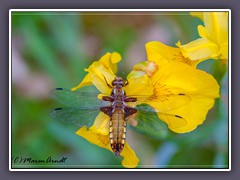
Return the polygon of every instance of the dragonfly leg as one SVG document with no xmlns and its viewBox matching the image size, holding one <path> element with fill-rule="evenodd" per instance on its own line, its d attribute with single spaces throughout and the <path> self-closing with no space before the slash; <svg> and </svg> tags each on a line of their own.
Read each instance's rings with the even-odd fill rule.
<svg viewBox="0 0 240 180">
<path fill-rule="evenodd" d="M 135 118 L 137 114 L 136 112 L 135 114 L 131 115 L 128 117 L 126 119 L 129 125 L 130 124 L 132 126 L 136 127 L 138 124 L 138 122 Z"/>
<path fill-rule="evenodd" d="M 127 97 L 125 97 L 124 100 L 124 102 L 136 102 L 137 100 L 137 98 Z"/>
<path fill-rule="evenodd" d="M 102 100 L 107 101 L 113 102 L 114 100 L 115 99 L 109 96 L 104 96 L 103 95 Z"/>
<path fill-rule="evenodd" d="M 106 77 L 102 74 L 106 83 L 108 87 L 113 88 L 107 81 Z"/>
</svg>

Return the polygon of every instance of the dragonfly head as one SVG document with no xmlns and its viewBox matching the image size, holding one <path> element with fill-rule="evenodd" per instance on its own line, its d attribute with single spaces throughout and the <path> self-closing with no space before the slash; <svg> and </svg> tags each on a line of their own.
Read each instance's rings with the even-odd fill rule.
<svg viewBox="0 0 240 180">
<path fill-rule="evenodd" d="M 120 77 L 116 77 L 112 82 L 112 86 L 124 86 L 125 84 L 122 78 Z"/>
</svg>

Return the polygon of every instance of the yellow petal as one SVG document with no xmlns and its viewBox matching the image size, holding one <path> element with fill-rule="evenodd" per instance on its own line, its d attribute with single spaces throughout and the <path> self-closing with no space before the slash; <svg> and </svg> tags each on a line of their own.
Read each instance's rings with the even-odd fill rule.
<svg viewBox="0 0 240 180">
<path fill-rule="evenodd" d="M 92 82 L 97 89 L 104 94 L 110 94 L 112 90 L 112 88 L 111 88 L 107 85 L 108 84 L 106 83 L 111 84 L 112 80 L 110 81 L 105 81 L 105 79 L 103 79 L 100 77 L 94 74 L 92 76 Z"/>
<path fill-rule="evenodd" d="M 154 75 L 151 79 L 153 83 L 155 89 L 156 84 L 154 83 L 160 83 L 159 87 L 161 84 L 165 84 L 166 86 L 173 87 L 183 90 L 184 88 L 185 92 L 191 92 L 192 94 L 199 95 L 204 95 L 215 98 L 219 96 L 219 86 L 215 79 L 214 79 L 212 75 L 209 74 L 204 71 L 192 68 L 182 63 L 172 62 L 164 66 L 160 67 L 159 68 L 159 69 Z"/>
<path fill-rule="evenodd" d="M 115 53 L 112 55 L 111 62 L 112 60 L 112 64 L 110 64 L 110 67 L 113 73 L 117 73 L 117 64 L 115 64 L 121 60 L 121 58 L 120 54 L 116 53 Z"/>
<path fill-rule="evenodd" d="M 119 53 L 115 52 L 113 52 L 111 58 L 111 62 L 114 64 L 118 63 L 121 59 L 121 55 Z"/>
<path fill-rule="evenodd" d="M 96 128 L 96 132 L 97 132 L 103 135 L 108 135 L 109 133 L 109 123 L 110 117 L 104 113 L 102 112 L 100 112 L 98 116 L 96 118 L 94 122 L 94 127 Z"/>
<path fill-rule="evenodd" d="M 109 135 L 103 135 L 97 132 L 97 129 L 94 125 L 88 129 L 85 126 L 79 129 L 76 133 L 78 135 L 84 138 L 90 142 L 100 147 L 107 149 L 112 152 L 113 152 L 110 146 L 110 144 Z M 120 155 L 121 156 L 123 157 L 122 164 L 124 167 L 129 168 L 134 168 L 138 165 L 139 161 L 135 153 L 130 147 L 127 142 L 126 144 L 125 142 L 125 146 L 123 150 Z"/>
<path fill-rule="evenodd" d="M 121 59 L 121 55 L 119 53 L 115 52 L 114 51 L 111 55 L 111 53 L 107 53 L 103 56 L 101 58 L 99 61 L 100 62 L 104 65 L 104 67 L 108 69 L 114 73 L 118 72 L 117 71 L 117 65 L 116 65 Z"/>
<path fill-rule="evenodd" d="M 219 97 L 219 86 L 215 79 L 209 74 L 205 72 L 191 67 L 182 63 L 173 62 L 160 67 L 158 71 L 151 78 L 154 89 L 154 97 L 146 102 L 160 112 L 171 114 L 183 117 L 183 120 L 176 118 L 176 116 L 172 116 L 165 114 L 158 113 L 159 118 L 166 122 L 171 130 L 175 132 L 181 133 L 188 132 L 194 129 L 205 120 L 207 114 L 209 109 L 213 106 L 215 98 Z"/>
<path fill-rule="evenodd" d="M 115 52 L 113 53 L 107 53 L 101 57 L 99 61 L 96 61 L 90 65 L 87 69 L 84 70 L 88 72 L 88 73 L 79 85 L 71 89 L 74 90 L 75 90 L 87 85 L 93 85 L 91 84 L 98 85 L 97 87 L 102 93 L 110 92 L 109 88 L 107 85 L 107 83 L 111 84 L 111 83 L 115 77 L 115 74 L 114 74 L 117 69 L 117 67 L 116 63 L 118 63 L 121 59 L 121 55 Z M 96 82 L 99 81 L 100 79 L 100 82 Z"/>
<path fill-rule="evenodd" d="M 121 156 L 125 157 L 124 158 L 122 161 L 122 165 L 127 168 L 134 168 L 138 165 L 139 161 L 139 160 L 135 153 L 128 144 L 127 141 L 124 146 L 124 148 L 122 152 L 121 151 Z"/>
<path fill-rule="evenodd" d="M 179 48 L 174 48 L 163 44 L 163 43 L 156 41 L 153 41 L 146 43 L 145 48 L 146 46 L 147 57 L 148 61 L 150 61 L 155 62 L 158 66 L 160 61 L 162 66 L 162 63 L 166 63 L 172 60 L 174 60 L 180 57 L 177 55 L 181 54 Z"/>
<path fill-rule="evenodd" d="M 203 12 L 190 12 L 191 15 L 195 17 L 197 17 L 201 19 L 203 21 L 204 16 L 203 18 Z"/>
<path fill-rule="evenodd" d="M 72 88 L 71 91 L 74 91 L 85 86 L 87 86 L 92 85 L 91 74 L 88 73 L 81 82 L 80 84 Z"/>
<path fill-rule="evenodd" d="M 198 27 L 198 32 L 200 37 L 207 39 L 210 39 L 210 36 L 208 32 L 204 26 L 200 25 Z"/>
<path fill-rule="evenodd" d="M 221 54 L 219 58 L 223 60 L 226 60 L 227 62 L 228 58 L 228 41 L 227 41 L 223 43 L 222 43 L 220 48 L 220 52 Z"/>
<path fill-rule="evenodd" d="M 187 44 L 183 45 L 180 46 L 183 56 L 192 60 L 200 60 L 200 61 L 211 58 L 218 58 L 218 57 L 220 53 L 219 48 L 216 44 L 212 42 L 207 39 L 199 38 Z"/>
<path fill-rule="evenodd" d="M 88 70 L 89 70 L 89 72 L 95 75 L 96 75 L 106 83 L 107 80 L 107 83 L 111 84 L 111 83 L 115 77 L 115 75 L 110 69 L 105 67 L 101 62 L 94 62 Z"/>
<path fill-rule="evenodd" d="M 226 41 L 228 37 L 228 13 L 226 12 L 204 12 L 204 25 L 206 28 L 209 34 L 211 39 L 210 40 L 219 45 Z"/>
<path fill-rule="evenodd" d="M 95 126 L 91 126 L 88 130 L 86 126 L 83 126 L 83 127 L 79 129 L 76 133 L 78 135 L 84 138 L 90 142 L 91 143 L 95 144 L 100 147 L 105 148 L 111 151 L 111 148 L 109 142 L 109 135 L 103 135 L 99 133 L 96 132 L 96 128 Z"/>
<path fill-rule="evenodd" d="M 152 95 L 153 93 L 153 87 L 149 78 L 147 74 L 142 74 L 142 72 L 140 71 L 132 71 L 132 72 L 128 74 L 127 79 L 129 83 L 128 85 L 124 87 L 124 89 L 126 93 L 126 95 L 131 97 L 132 96 L 145 96 L 147 97 Z"/>
<path fill-rule="evenodd" d="M 154 62 L 159 66 L 161 66 L 170 61 L 180 62 L 196 67 L 196 66 L 198 63 L 198 61 L 195 62 L 183 56 L 182 52 L 181 52 L 180 48 L 176 48 L 165 45 L 163 43 L 155 41 L 151 41 L 153 42 L 149 42 L 145 45 L 146 47 L 147 57 L 148 61 L 150 61 Z M 176 45 L 179 47 L 181 47 L 181 45 L 179 41 Z"/>
<path fill-rule="evenodd" d="M 161 115 L 163 114 L 158 114 L 160 119 L 164 121 L 169 125 L 169 129 L 177 133 L 184 133 L 192 131 L 197 128 L 197 126 L 201 125 L 204 121 L 209 110 L 213 107 L 214 103 L 214 99 L 212 98 L 202 96 L 200 97 L 192 95 L 190 95 L 191 98 L 191 102 L 185 106 L 181 108 L 171 111 L 167 112 L 169 113 L 180 116 L 184 118 L 184 120 L 183 120 L 179 118 L 175 118 L 167 116 Z"/>
<path fill-rule="evenodd" d="M 110 94 L 111 90 L 111 88 L 107 85 L 109 84 L 110 86 L 112 82 L 116 76 L 115 75 L 112 71 L 111 69 L 107 68 L 99 61 L 98 62 L 94 62 L 88 70 L 91 75 L 91 80 L 94 86 L 101 92 L 106 94 Z"/>
<path fill-rule="evenodd" d="M 110 94 L 111 90 L 111 88 L 106 84 L 111 84 L 115 77 L 115 74 L 110 70 L 105 67 L 102 63 L 98 62 L 94 62 L 88 70 L 91 77 L 91 81 L 94 86 L 101 92 L 106 94 Z"/>
</svg>

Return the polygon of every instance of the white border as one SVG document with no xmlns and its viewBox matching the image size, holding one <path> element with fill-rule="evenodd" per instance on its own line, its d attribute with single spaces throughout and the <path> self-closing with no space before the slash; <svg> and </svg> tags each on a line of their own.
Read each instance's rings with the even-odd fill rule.
<svg viewBox="0 0 240 180">
<path fill-rule="evenodd" d="M 11 25 L 12 21 L 11 16 L 12 12 L 24 12 L 22 11 L 29 12 L 73 12 L 90 12 L 88 11 L 95 12 L 103 12 L 101 11 L 110 12 L 126 12 L 124 11 L 133 12 L 140 12 L 138 11 L 147 12 L 167 12 L 172 11 L 179 12 L 186 11 L 184 12 L 193 11 L 191 12 L 198 11 L 202 11 L 206 12 L 219 11 L 219 12 L 223 11 L 227 11 L 229 14 L 229 50 L 231 50 L 231 10 L 229 9 L 10 9 L 9 12 L 9 171 L 231 171 L 231 51 L 229 51 L 229 60 L 228 64 L 229 74 L 229 95 L 228 99 L 229 105 L 228 103 L 229 127 L 229 140 L 228 138 L 229 144 L 229 168 L 227 169 L 156 169 L 158 168 L 150 169 L 114 169 L 60 169 L 12 169 L 11 164 L 11 142 L 11 124 L 12 118 L 11 114 L 12 110 L 11 104 L 12 102 L 11 97 L 12 91 L 11 87 L 12 61 L 12 53 L 11 55 L 12 49 L 11 42 L 12 32 Z"/>
</svg>

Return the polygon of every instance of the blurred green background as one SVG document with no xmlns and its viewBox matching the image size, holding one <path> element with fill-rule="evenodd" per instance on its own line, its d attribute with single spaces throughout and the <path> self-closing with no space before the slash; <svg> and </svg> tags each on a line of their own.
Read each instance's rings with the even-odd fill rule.
<svg viewBox="0 0 240 180">
<path fill-rule="evenodd" d="M 67 158 L 64 164 L 25 164 L 13 163 L 13 168 L 88 168 L 121 167 L 121 157 L 117 157 L 109 151 L 96 146 L 75 134 L 77 127 L 57 122 L 49 117 L 49 112 L 54 108 L 61 105 L 49 98 L 49 91 L 56 87 L 72 88 L 80 82 L 86 74 L 85 69 L 95 60 L 99 59 L 104 53 L 116 51 L 120 53 L 123 59 L 119 64 L 118 75 L 126 77 L 135 63 L 146 60 L 145 43 L 155 40 L 173 46 L 180 40 L 184 44 L 198 38 L 197 25 L 204 24 L 199 19 L 191 16 L 187 12 L 141 13 L 119 12 L 109 13 L 49 12 L 12 12 L 12 132 L 12 159 L 24 157 L 40 160 L 50 157 L 57 159 Z M 225 66 L 218 61 L 210 60 L 202 63 L 197 67 L 214 75 L 221 87 L 221 98 L 217 100 L 213 109 L 209 111 L 206 121 L 193 132 L 185 134 L 176 134 L 172 132 L 158 137 L 151 137 L 128 130 L 127 141 L 140 159 L 139 167 L 170 168 L 228 168 L 228 73 Z"/>
</svg>

